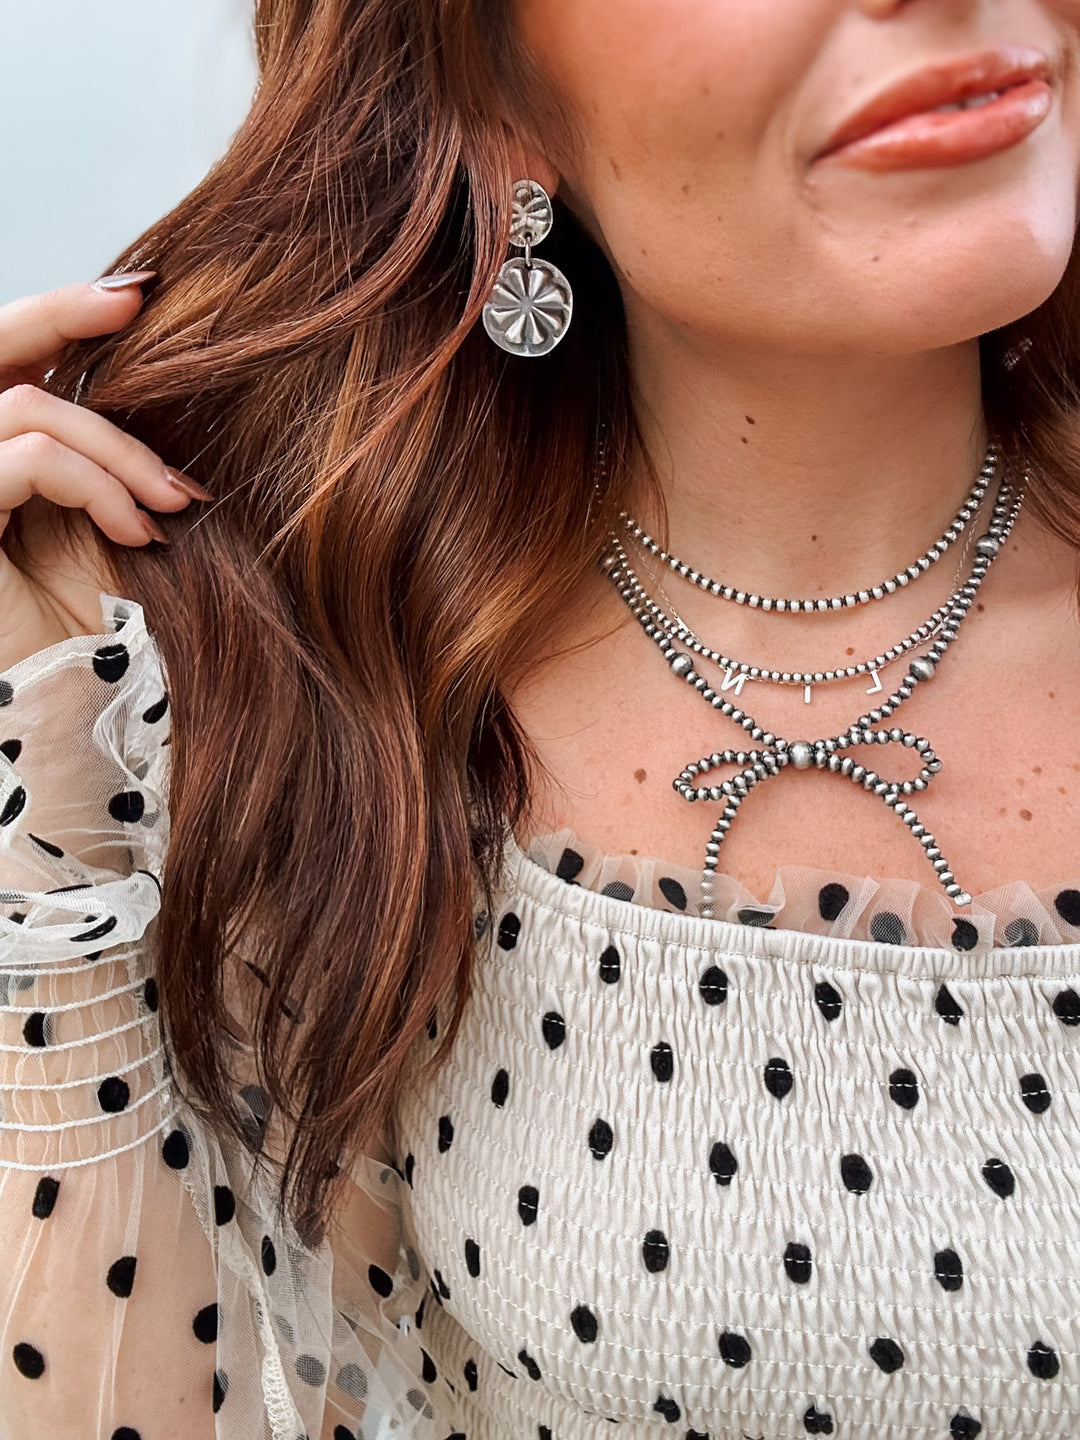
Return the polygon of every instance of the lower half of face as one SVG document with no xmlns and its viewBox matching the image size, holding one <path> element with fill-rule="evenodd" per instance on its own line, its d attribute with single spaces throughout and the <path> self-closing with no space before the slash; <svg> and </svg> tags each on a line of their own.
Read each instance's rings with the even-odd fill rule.
<svg viewBox="0 0 1080 1440">
<path fill-rule="evenodd" d="M 1042 303 L 1058 284 L 1075 241 L 1080 170 L 1080 0 L 708 0 L 517 0 L 521 34 L 577 125 L 574 153 L 557 157 L 565 197 L 607 250 L 630 306 L 701 335 L 822 352 L 861 349 L 902 353 L 956 343 L 1018 318 Z"/>
</svg>

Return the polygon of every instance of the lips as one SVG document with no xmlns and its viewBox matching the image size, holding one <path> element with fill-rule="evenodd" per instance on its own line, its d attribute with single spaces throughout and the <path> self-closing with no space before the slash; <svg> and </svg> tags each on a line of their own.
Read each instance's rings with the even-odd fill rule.
<svg viewBox="0 0 1080 1440">
<path fill-rule="evenodd" d="M 868 164 L 886 160 L 894 150 L 896 162 L 902 162 L 905 153 L 938 145 L 946 159 L 951 145 L 957 150 L 956 137 L 981 129 L 989 134 L 991 150 L 1019 139 L 1041 120 L 1049 103 L 1050 64 L 1044 52 L 1031 47 L 1006 46 L 938 62 L 899 79 L 841 122 L 815 157 L 815 162 L 832 158 L 864 159 Z M 1000 123 L 1007 111 L 1013 123 Z M 959 151 L 973 149 L 961 141 Z"/>
</svg>

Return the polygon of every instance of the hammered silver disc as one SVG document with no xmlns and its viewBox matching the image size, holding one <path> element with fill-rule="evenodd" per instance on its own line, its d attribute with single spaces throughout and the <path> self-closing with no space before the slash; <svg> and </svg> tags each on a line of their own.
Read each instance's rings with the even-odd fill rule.
<svg viewBox="0 0 1080 1440">
<path fill-rule="evenodd" d="M 545 261 L 534 259 L 527 265 L 524 258 L 516 258 L 506 262 L 502 267 L 492 293 L 483 310 L 483 323 L 488 336 L 504 351 L 520 357 L 545 355 L 561 341 L 570 323 L 573 307 L 573 297 L 569 282 L 558 268 Z"/>
<path fill-rule="evenodd" d="M 553 210 L 550 198 L 545 190 L 537 182 L 525 179 L 514 183 L 510 236 L 510 244 L 523 249 L 526 245 L 535 246 L 544 240 L 551 230 L 553 221 Z"/>
</svg>

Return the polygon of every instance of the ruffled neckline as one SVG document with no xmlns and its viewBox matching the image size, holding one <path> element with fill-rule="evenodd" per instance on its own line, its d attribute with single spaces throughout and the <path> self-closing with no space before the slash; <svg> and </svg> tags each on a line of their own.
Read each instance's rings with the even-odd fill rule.
<svg viewBox="0 0 1080 1440">
<path fill-rule="evenodd" d="M 910 880 L 854 875 L 807 866 L 780 866 L 767 901 L 762 902 L 735 878 L 717 871 L 714 894 L 714 919 L 730 924 L 896 946 L 923 947 L 977 955 L 1003 948 L 1070 945 L 1080 941 L 1080 880 L 1037 889 L 1021 879 L 975 895 L 962 914 L 938 888 Z M 641 908 L 691 917 L 701 917 L 701 871 L 658 858 L 606 852 L 568 828 L 533 837 L 523 850 L 512 840 L 512 849 L 558 881 Z"/>
</svg>

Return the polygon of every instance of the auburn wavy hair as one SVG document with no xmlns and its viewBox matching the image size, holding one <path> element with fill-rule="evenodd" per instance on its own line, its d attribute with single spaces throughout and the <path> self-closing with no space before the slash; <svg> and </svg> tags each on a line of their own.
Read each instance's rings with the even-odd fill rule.
<svg viewBox="0 0 1080 1440">
<path fill-rule="evenodd" d="M 219 1127 L 245 1139 L 228 1087 L 224 974 L 240 943 L 257 949 L 265 983 L 251 1032 L 264 1086 L 292 1127 L 277 1198 L 314 1242 L 325 1232 L 339 1174 L 387 1128 L 406 1060 L 438 1001 L 454 1000 L 433 1065 L 453 1042 L 468 992 L 477 896 L 490 906 L 505 830 L 527 814 L 533 756 L 503 697 L 538 635 L 555 636 L 620 507 L 638 446 L 620 293 L 608 261 L 562 204 L 546 252 L 572 279 L 576 315 L 565 342 L 547 358 L 516 362 L 495 349 L 476 322 L 506 253 L 516 140 L 527 130 L 573 135 L 513 33 L 511 0 L 255 0 L 259 85 L 249 114 L 204 182 L 118 256 L 112 269 L 153 268 L 160 276 L 136 320 L 116 336 L 71 344 L 46 387 L 104 414 L 213 491 L 214 503 L 159 517 L 174 543 L 144 550 L 120 545 L 90 526 L 117 592 L 140 600 L 167 667 L 172 710 L 171 833 L 159 920 L 158 988 L 177 1085 Z M 1051 529 L 1080 545 L 1080 254 L 1053 297 L 1030 317 L 981 338 L 987 421 L 1012 462 L 1021 454 L 1032 476 L 1031 503 Z M 610 480 L 594 490 L 599 426 L 609 434 Z M 19 510 L 8 541 L 19 548 Z"/>
</svg>

